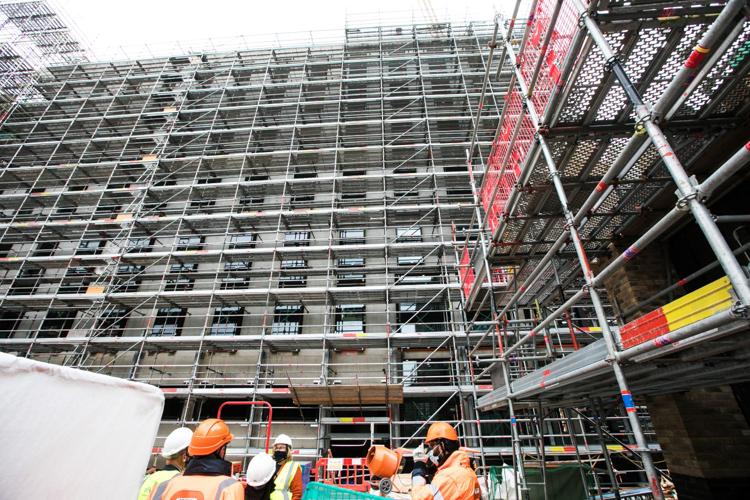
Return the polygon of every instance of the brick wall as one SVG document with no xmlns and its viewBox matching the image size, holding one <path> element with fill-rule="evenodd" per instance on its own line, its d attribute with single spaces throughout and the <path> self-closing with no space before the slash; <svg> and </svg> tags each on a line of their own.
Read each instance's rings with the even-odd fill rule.
<svg viewBox="0 0 750 500">
<path fill-rule="evenodd" d="M 744 498 L 736 488 L 741 487 L 745 493 L 750 485 L 750 429 L 730 386 L 720 386 L 706 389 L 693 389 L 687 392 L 649 397 L 646 401 L 655 431 L 676 486 L 680 499 Z"/>
</svg>

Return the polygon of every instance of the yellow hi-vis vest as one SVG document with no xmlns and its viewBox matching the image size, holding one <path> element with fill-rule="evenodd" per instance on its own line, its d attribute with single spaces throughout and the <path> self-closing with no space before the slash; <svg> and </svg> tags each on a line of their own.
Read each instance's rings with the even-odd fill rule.
<svg viewBox="0 0 750 500">
<path fill-rule="evenodd" d="M 291 500 L 291 495 L 290 486 L 300 466 L 292 460 L 288 460 L 282 467 L 277 474 L 274 484 L 274 490 L 270 496 L 270 500 Z"/>
</svg>

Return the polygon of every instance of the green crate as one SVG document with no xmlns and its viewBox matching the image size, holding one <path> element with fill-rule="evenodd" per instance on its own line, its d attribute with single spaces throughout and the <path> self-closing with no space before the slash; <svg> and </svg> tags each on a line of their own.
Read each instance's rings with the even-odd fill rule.
<svg viewBox="0 0 750 500">
<path fill-rule="evenodd" d="M 317 482 L 310 482 L 305 489 L 302 500 L 355 500 L 376 499 L 383 500 L 383 497 L 355 491 Z"/>
</svg>

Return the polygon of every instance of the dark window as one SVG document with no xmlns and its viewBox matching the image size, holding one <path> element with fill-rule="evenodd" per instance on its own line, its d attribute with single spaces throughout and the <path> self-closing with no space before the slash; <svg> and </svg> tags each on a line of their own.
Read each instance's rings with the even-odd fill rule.
<svg viewBox="0 0 750 500">
<path fill-rule="evenodd" d="M 287 274 L 283 270 L 279 278 L 279 287 L 283 288 L 306 287 L 306 276 L 298 274 Z M 281 263 L 281 270 L 294 269 L 302 269 L 306 268 L 306 260 L 295 259 L 293 260 L 283 260 Z"/>
<path fill-rule="evenodd" d="M 219 183 L 221 182 L 221 178 L 213 177 L 209 177 L 205 178 L 200 178 L 196 180 L 196 184 L 199 185 L 214 184 Z"/>
<path fill-rule="evenodd" d="M 11 295 L 23 295 L 32 294 L 39 285 L 40 279 L 43 274 L 43 269 L 28 268 L 24 268 L 19 271 L 8 293 Z"/>
<path fill-rule="evenodd" d="M 397 261 L 398 265 L 403 266 L 411 266 L 419 264 L 422 258 L 421 256 L 398 256 Z"/>
<path fill-rule="evenodd" d="M 94 268 L 76 266 L 68 268 L 68 269 L 60 286 L 58 292 L 62 294 L 80 294 L 85 292 L 94 275 Z"/>
<path fill-rule="evenodd" d="M 418 242 L 422 240 L 422 232 L 421 227 L 396 227 L 396 242 L 405 242 L 409 241 L 414 242 Z"/>
<path fill-rule="evenodd" d="M 361 244 L 365 243 L 365 231 L 361 229 L 348 229 L 344 230 L 341 230 L 339 235 L 341 244 Z"/>
<path fill-rule="evenodd" d="M 58 245 L 57 242 L 42 242 L 38 243 L 34 252 L 32 256 L 41 257 L 45 257 L 52 256 Z"/>
<path fill-rule="evenodd" d="M 60 206 L 62 207 L 58 207 L 55 211 L 55 215 L 59 215 L 64 216 L 73 214 L 76 212 L 77 208 L 76 206 Z"/>
<path fill-rule="evenodd" d="M 18 327 L 24 313 L 19 311 L 2 311 L 0 314 L 0 338 L 10 338 Z"/>
<path fill-rule="evenodd" d="M 293 231 L 289 232 L 286 232 L 284 238 L 284 246 L 308 246 L 310 242 L 310 232 L 306 231 Z"/>
<path fill-rule="evenodd" d="M 215 206 L 216 202 L 215 200 L 207 200 L 202 199 L 198 200 L 192 200 L 190 203 L 190 208 L 197 209 L 203 209 Z"/>
<path fill-rule="evenodd" d="M 365 286 L 365 275 L 362 273 L 337 273 L 337 282 L 338 286 L 342 287 Z"/>
<path fill-rule="evenodd" d="M 295 335 L 300 333 L 303 317 L 303 307 L 300 305 L 277 305 L 274 310 L 274 321 L 271 329 L 271 333 L 277 335 Z"/>
<path fill-rule="evenodd" d="M 306 261 L 301 259 L 294 259 L 292 260 L 282 260 L 281 265 L 281 269 L 293 269 L 306 268 L 307 266 Z"/>
<path fill-rule="evenodd" d="M 223 290 L 242 289 L 249 287 L 249 280 L 245 277 L 227 277 L 223 278 L 220 284 L 220 288 Z"/>
<path fill-rule="evenodd" d="M 408 272 L 404 274 L 396 274 L 394 283 L 398 285 L 421 284 L 427 284 L 437 282 L 439 281 L 439 276 L 421 273 L 413 272 Z"/>
<path fill-rule="evenodd" d="M 342 175 L 346 177 L 349 176 L 359 176 L 364 175 L 367 173 L 363 170 L 343 170 Z"/>
<path fill-rule="evenodd" d="M 361 257 L 348 257 L 346 258 L 342 258 L 338 259 L 338 267 L 362 267 L 365 263 L 365 259 Z"/>
<path fill-rule="evenodd" d="M 446 192 L 447 196 L 452 197 L 468 197 L 472 196 L 472 191 L 470 187 L 463 188 L 455 188 L 447 189 Z"/>
<path fill-rule="evenodd" d="M 280 288 L 298 288 L 306 286 L 306 277 L 302 275 L 281 275 L 279 277 L 278 284 Z"/>
<path fill-rule="evenodd" d="M 75 254 L 84 255 L 93 255 L 101 253 L 104 245 L 102 240 L 81 240 Z"/>
<path fill-rule="evenodd" d="M 252 263 L 251 261 L 226 261 L 224 264 L 224 271 L 247 271 L 251 269 Z"/>
<path fill-rule="evenodd" d="M 313 170 L 306 170 L 304 171 L 300 170 L 296 170 L 294 173 L 294 179 L 302 179 L 313 178 L 317 177 L 317 173 Z"/>
<path fill-rule="evenodd" d="M 347 305 L 336 305 L 335 316 L 336 333 L 342 334 L 351 333 L 364 333 L 365 317 L 365 306 L 360 304 L 351 304 Z"/>
<path fill-rule="evenodd" d="M 117 274 L 115 282 L 115 287 L 113 291 L 120 293 L 134 292 L 137 291 L 138 287 L 141 282 L 144 266 L 130 264 L 128 265 L 120 265 L 117 269 Z"/>
<path fill-rule="evenodd" d="M 151 335 L 162 336 L 175 336 L 180 335 L 181 330 L 184 323 L 186 310 L 184 308 L 172 307 L 167 308 L 162 308 L 158 310 L 151 329 Z"/>
<path fill-rule="evenodd" d="M 260 205 L 264 203 L 264 196 L 243 196 L 239 201 L 240 206 L 256 205 Z"/>
<path fill-rule="evenodd" d="M 314 195 L 297 195 L 293 196 L 292 195 L 291 204 L 293 208 L 303 208 L 308 205 L 314 202 Z"/>
<path fill-rule="evenodd" d="M 76 310 L 49 310 L 39 329 L 38 337 L 45 338 L 53 338 L 65 336 L 73 325 L 76 314 Z"/>
<path fill-rule="evenodd" d="M 186 277 L 179 276 L 181 277 L 166 280 L 165 287 L 165 291 L 183 291 L 192 290 L 194 286 L 195 279 Z"/>
<path fill-rule="evenodd" d="M 228 249 L 245 249 L 254 248 L 256 244 L 257 238 L 257 234 L 249 233 L 245 233 L 243 234 L 234 234 L 230 235 L 228 246 Z"/>
<path fill-rule="evenodd" d="M 129 318 L 128 316 L 130 311 L 125 308 L 116 308 L 106 310 L 97 321 L 97 334 L 99 335 L 113 337 L 118 337 L 122 336 L 127 322 Z"/>
<path fill-rule="evenodd" d="M 202 248 L 203 244 L 204 238 L 199 236 L 187 236 L 185 237 L 179 237 L 177 241 L 176 247 L 176 251 L 181 251 L 198 250 Z"/>
<path fill-rule="evenodd" d="M 221 307 L 215 309 L 210 332 L 211 335 L 238 335 L 242 323 L 244 308 L 240 307 Z"/>
<path fill-rule="evenodd" d="M 342 193 L 341 196 L 341 200 L 344 201 L 361 200 L 365 200 L 366 198 L 366 193 Z"/>
<path fill-rule="evenodd" d="M 170 273 L 177 273 L 192 272 L 197 270 L 198 264 L 196 263 L 175 263 L 170 265 Z"/>
<path fill-rule="evenodd" d="M 245 181 L 264 181 L 269 179 L 269 178 L 268 174 L 260 172 L 256 172 L 248 176 L 245 177 Z"/>
<path fill-rule="evenodd" d="M 146 253 L 150 252 L 155 241 L 153 238 L 132 238 L 128 241 L 128 245 L 126 249 L 126 253 Z"/>
<path fill-rule="evenodd" d="M 398 329 L 398 333 L 406 333 L 444 331 L 446 330 L 444 305 L 437 303 L 423 304 L 411 303 L 399 303 L 397 307 L 397 320 L 399 324 Z"/>
</svg>

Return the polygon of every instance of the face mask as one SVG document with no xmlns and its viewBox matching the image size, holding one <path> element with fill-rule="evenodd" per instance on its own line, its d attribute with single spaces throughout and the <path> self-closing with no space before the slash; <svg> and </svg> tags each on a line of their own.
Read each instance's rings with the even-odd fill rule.
<svg viewBox="0 0 750 500">
<path fill-rule="evenodd" d="M 275 450 L 277 451 L 274 451 L 273 457 L 276 462 L 278 462 L 282 461 L 286 459 L 288 455 L 288 451 Z"/>
<path fill-rule="evenodd" d="M 427 456 L 429 464 L 430 462 L 434 467 L 438 467 L 441 465 L 442 459 L 441 461 L 442 453 L 440 450 L 440 446 L 438 445 L 431 449 L 429 454 Z"/>
</svg>

